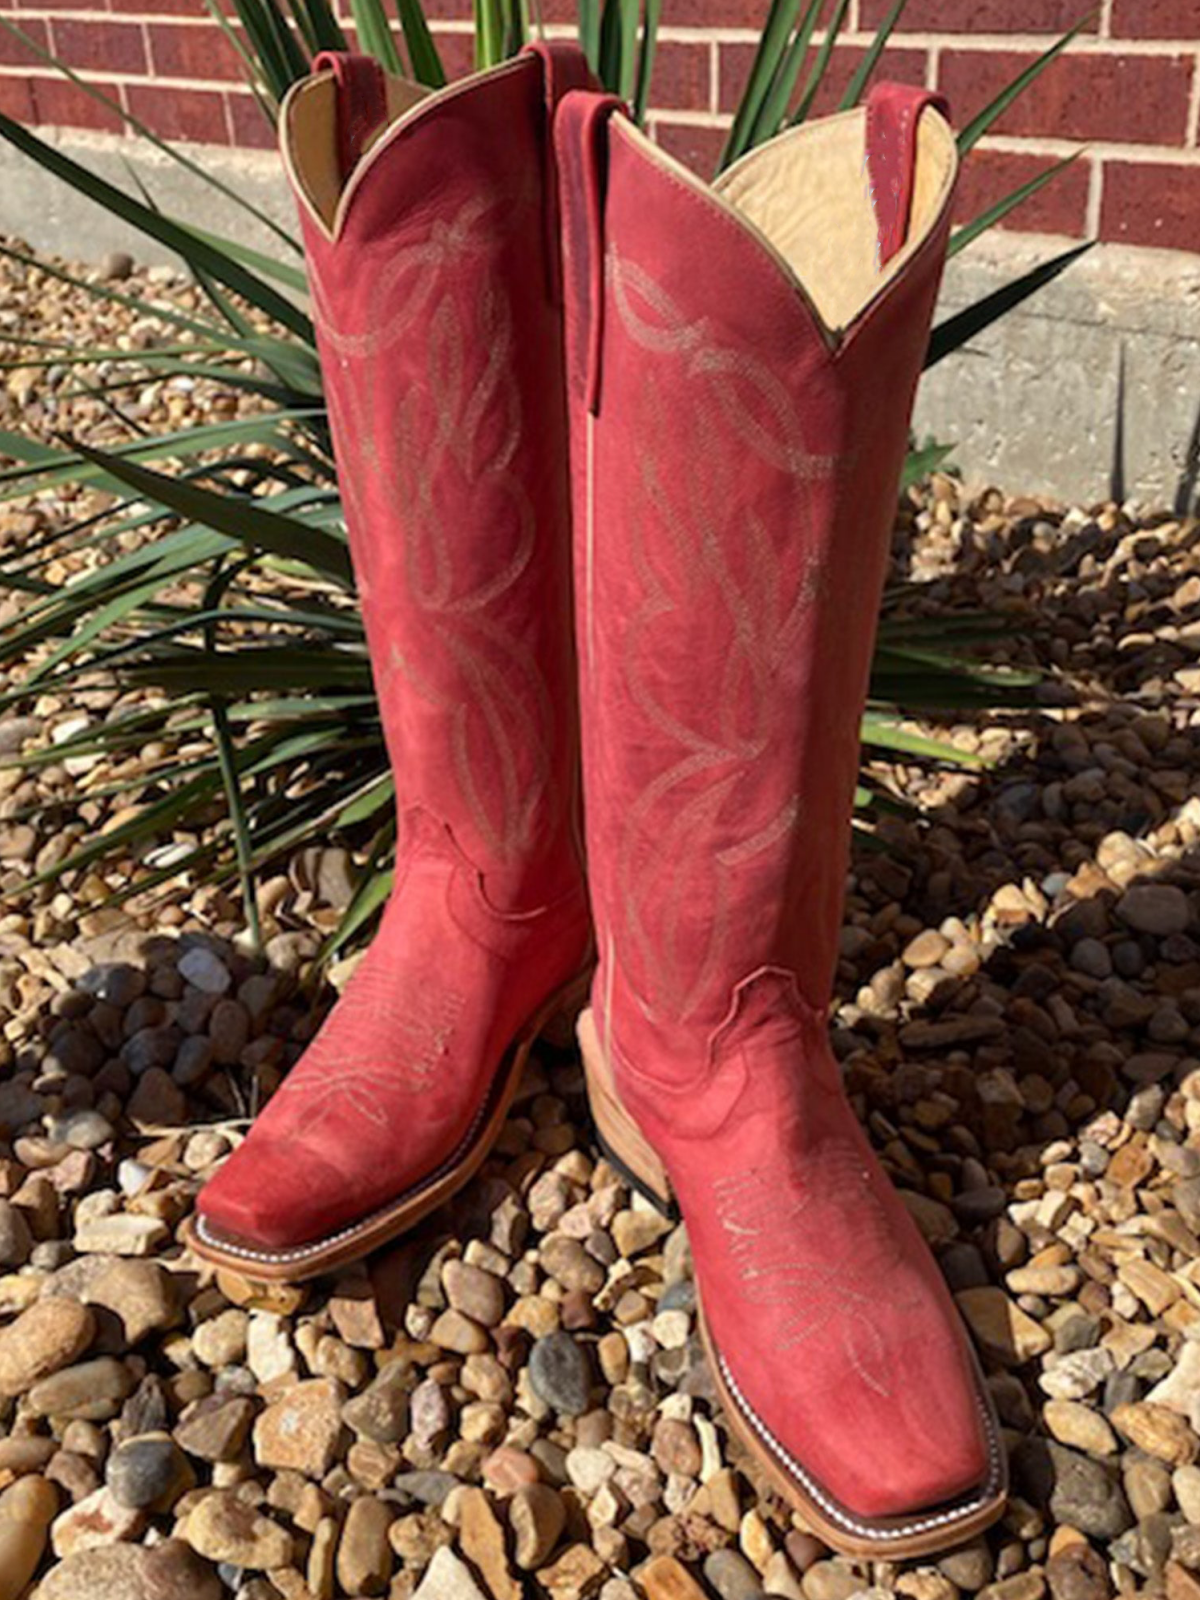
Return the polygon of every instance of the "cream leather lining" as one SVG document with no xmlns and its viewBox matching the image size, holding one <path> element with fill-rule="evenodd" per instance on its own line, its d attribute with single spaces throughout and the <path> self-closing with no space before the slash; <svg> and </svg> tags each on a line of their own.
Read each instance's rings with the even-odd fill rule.
<svg viewBox="0 0 1200 1600">
<path fill-rule="evenodd" d="M 328 233 L 333 234 L 343 183 L 339 169 L 337 125 L 337 95 L 333 72 L 322 72 L 301 81 L 288 95 L 283 108 L 281 144 L 291 177 Z M 394 121 L 398 120 L 428 97 L 430 90 L 397 76 L 385 74 L 387 116 L 371 140 L 372 146 Z"/>
<path fill-rule="evenodd" d="M 919 117 L 913 201 L 906 244 L 882 270 L 878 260 L 878 237 L 865 160 L 866 109 L 858 108 L 790 130 L 744 156 L 715 181 L 712 189 L 765 237 L 794 273 L 827 327 L 836 331 L 848 325 L 887 281 L 895 277 L 937 218 L 953 180 L 958 154 L 949 124 L 934 110 L 928 109 Z"/>
</svg>

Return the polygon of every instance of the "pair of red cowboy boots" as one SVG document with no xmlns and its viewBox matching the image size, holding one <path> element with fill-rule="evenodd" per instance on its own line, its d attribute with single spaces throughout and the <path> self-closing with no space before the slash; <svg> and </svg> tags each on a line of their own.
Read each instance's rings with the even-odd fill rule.
<svg viewBox="0 0 1200 1600">
<path fill-rule="evenodd" d="M 946 245 L 957 150 L 935 96 L 885 84 L 860 108 L 780 135 L 704 186 L 644 137 L 568 48 L 535 46 L 507 64 L 430 95 L 356 56 L 324 55 L 285 103 L 281 141 L 301 212 L 355 572 L 398 795 L 396 883 L 377 937 L 317 1039 L 201 1198 L 193 1245 L 204 1258 L 261 1278 L 307 1278 L 364 1253 L 422 1217 L 476 1170 L 500 1128 L 531 1042 L 550 1017 L 592 996 L 579 1028 L 596 1124 L 610 1152 L 652 1196 L 678 1203 L 690 1234 L 706 1339 L 730 1423 L 825 1540 L 848 1553 L 904 1556 L 955 1543 L 995 1520 L 1005 1496 L 1003 1457 L 987 1393 L 940 1273 L 847 1106 L 826 1036 L 864 699 L 900 464 Z M 581 741 L 587 868 L 577 833 Z"/>
</svg>

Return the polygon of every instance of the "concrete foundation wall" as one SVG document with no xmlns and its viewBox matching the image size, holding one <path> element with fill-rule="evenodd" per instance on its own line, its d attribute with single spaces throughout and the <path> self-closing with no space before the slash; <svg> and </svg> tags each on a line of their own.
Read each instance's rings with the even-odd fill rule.
<svg viewBox="0 0 1200 1600">
<path fill-rule="evenodd" d="M 993 481 L 1014 492 L 1046 492 L 1086 501 L 1106 497 L 1114 486 L 1125 496 L 1171 505 L 1188 496 L 1200 416 L 1200 255 L 1109 245 L 1096 247 L 1034 298 L 926 376 L 919 398 L 915 430 L 955 444 L 954 461 L 970 482 Z M 97 260 L 110 249 L 128 249 L 139 261 L 166 261 L 170 253 L 115 221 L 6 146 L 0 146 L 0 231 L 72 259 Z M 104 135 L 59 132 L 50 136 L 59 147 L 125 187 L 130 163 L 164 210 L 261 248 L 274 249 L 270 231 L 158 151 L 131 156 L 129 142 Z M 994 233 L 975 243 L 949 266 L 939 317 L 949 315 L 1064 248 L 1053 238 Z M 295 221 L 274 153 L 197 149 L 188 151 L 259 211 L 290 228 Z"/>
</svg>

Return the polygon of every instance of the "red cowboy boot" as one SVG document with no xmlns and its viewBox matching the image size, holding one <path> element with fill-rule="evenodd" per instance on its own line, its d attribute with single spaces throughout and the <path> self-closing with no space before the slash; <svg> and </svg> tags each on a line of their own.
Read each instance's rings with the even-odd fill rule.
<svg viewBox="0 0 1200 1600">
<path fill-rule="evenodd" d="M 191 1242 L 200 1256 L 261 1278 L 305 1278 L 362 1254 L 411 1225 L 468 1179 L 498 1134 L 532 1039 L 554 1011 L 581 993 L 591 934 L 577 842 L 577 711 L 570 617 L 569 493 L 551 112 L 563 89 L 589 81 L 578 52 L 541 48 L 430 96 L 359 56 L 323 55 L 283 105 L 282 148 L 300 208 L 349 537 L 396 792 L 399 829 L 394 887 L 375 940 L 320 1033 L 257 1120 L 247 1140 L 202 1192 Z"/>
<path fill-rule="evenodd" d="M 862 712 L 909 415 L 946 248 L 956 143 L 932 95 L 885 85 L 862 108 L 780 135 L 706 187 L 656 148 L 603 95 L 568 94 L 555 121 L 563 211 L 587 846 L 599 965 L 580 1032 L 597 1126 L 612 1154 L 652 1196 L 677 1200 L 690 1235 L 706 1337 L 730 1424 L 821 1537 L 846 1553 L 901 1557 L 956 1543 L 1000 1515 L 1006 1474 L 994 1415 L 957 1312 L 928 1249 L 878 1163 L 844 1095 L 827 1038 Z"/>
</svg>

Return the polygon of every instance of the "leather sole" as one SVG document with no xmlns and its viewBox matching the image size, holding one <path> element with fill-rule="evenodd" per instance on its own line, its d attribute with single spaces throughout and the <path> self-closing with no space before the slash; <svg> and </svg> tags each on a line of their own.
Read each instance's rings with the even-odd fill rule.
<svg viewBox="0 0 1200 1600">
<path fill-rule="evenodd" d="M 986 1479 L 975 1490 L 952 1501 L 905 1515 L 879 1518 L 863 1517 L 843 1505 L 818 1482 L 773 1434 L 742 1393 L 734 1373 L 717 1348 L 698 1301 L 698 1324 L 720 1398 L 732 1431 L 772 1483 L 802 1516 L 811 1531 L 837 1552 L 854 1558 L 907 1559 L 949 1549 L 976 1536 L 1002 1516 L 1008 1497 L 1007 1461 L 993 1404 L 972 1345 L 968 1341 L 975 1377 L 976 1398 L 987 1441 L 989 1464 Z M 602 1147 L 613 1166 L 664 1214 L 677 1220 L 680 1214 L 665 1167 L 620 1101 L 589 1008 L 580 1015 L 577 1032 L 583 1056 L 592 1113 Z"/>
<path fill-rule="evenodd" d="M 552 1029 L 560 1017 L 576 1015 L 587 996 L 590 974 L 581 974 L 550 997 L 526 1025 L 507 1050 L 488 1094 L 456 1150 L 434 1171 L 385 1206 L 327 1236 L 290 1247 L 272 1249 L 245 1238 L 220 1232 L 198 1214 L 188 1218 L 181 1231 L 184 1244 L 203 1262 L 254 1281 L 297 1283 L 335 1271 L 387 1244 L 416 1225 L 458 1191 L 474 1176 L 499 1136 L 519 1086 L 526 1061 L 537 1038 Z"/>
</svg>

